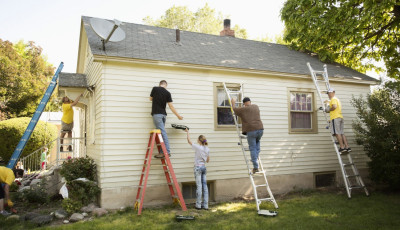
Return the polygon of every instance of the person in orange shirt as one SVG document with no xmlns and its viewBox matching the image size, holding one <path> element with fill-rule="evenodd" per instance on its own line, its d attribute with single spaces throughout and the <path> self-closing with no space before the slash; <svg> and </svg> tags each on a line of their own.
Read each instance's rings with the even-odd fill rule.
<svg viewBox="0 0 400 230">
<path fill-rule="evenodd" d="M 65 131 L 61 133 L 60 140 L 61 145 L 60 148 L 60 152 L 63 152 L 63 143 L 66 132 L 68 132 L 68 138 L 72 138 L 72 130 L 74 125 L 73 120 L 74 112 L 72 107 L 76 105 L 79 101 L 79 100 L 82 95 L 81 93 L 76 99 L 75 101 L 72 101 L 66 96 L 62 98 L 62 103 L 63 101 L 62 107 L 63 115 L 61 121 L 61 130 Z M 68 147 L 68 151 L 72 151 L 72 147 L 70 144 Z"/>
</svg>

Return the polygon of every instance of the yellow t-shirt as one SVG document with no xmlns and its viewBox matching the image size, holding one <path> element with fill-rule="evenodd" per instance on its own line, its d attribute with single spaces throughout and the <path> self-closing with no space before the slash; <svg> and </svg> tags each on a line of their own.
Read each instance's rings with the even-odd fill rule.
<svg viewBox="0 0 400 230">
<path fill-rule="evenodd" d="M 73 118 L 74 114 L 71 104 L 67 104 L 63 103 L 62 108 L 63 114 L 62 119 L 61 119 L 64 123 L 69 124 L 73 122 Z"/>
<path fill-rule="evenodd" d="M 335 110 L 331 111 L 330 112 L 330 119 L 332 120 L 338 118 L 343 118 L 342 112 L 342 108 L 341 103 L 339 99 L 335 97 L 333 97 L 330 101 L 329 105 L 331 109 L 333 105 L 335 105 L 337 106 Z"/>
<path fill-rule="evenodd" d="M 6 167 L 2 166 L 0 166 L 0 183 L 5 183 L 9 185 L 10 185 L 14 182 L 15 178 L 14 174 L 12 170 Z"/>
</svg>

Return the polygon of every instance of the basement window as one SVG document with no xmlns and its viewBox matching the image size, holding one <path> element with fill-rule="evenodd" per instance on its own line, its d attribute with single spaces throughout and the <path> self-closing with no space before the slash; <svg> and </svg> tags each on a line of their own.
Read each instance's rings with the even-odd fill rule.
<svg viewBox="0 0 400 230">
<path fill-rule="evenodd" d="M 195 202 L 196 200 L 196 183 L 194 182 L 185 182 L 187 183 L 182 183 L 182 195 L 186 202 Z M 209 202 L 214 200 L 214 181 L 207 181 L 207 184 L 209 196 Z"/>
<path fill-rule="evenodd" d="M 331 187 L 335 185 L 336 172 L 323 172 L 321 173 L 315 173 L 314 175 L 315 187 L 318 188 L 327 187 Z"/>
</svg>

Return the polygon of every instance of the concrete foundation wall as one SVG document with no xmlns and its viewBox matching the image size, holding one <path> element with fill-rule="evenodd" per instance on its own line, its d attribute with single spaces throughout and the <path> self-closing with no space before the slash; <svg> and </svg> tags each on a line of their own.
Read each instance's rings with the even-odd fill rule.
<svg viewBox="0 0 400 230">
<path fill-rule="evenodd" d="M 214 188 L 215 193 L 214 196 L 217 202 L 233 200 L 235 198 L 253 198 L 253 193 L 251 183 L 249 178 L 241 178 L 239 179 L 227 179 L 215 181 Z M 268 176 L 268 182 L 274 195 L 285 193 L 297 189 L 310 189 L 314 187 L 313 173 L 305 173 L 303 174 L 284 175 Z M 115 209 L 134 205 L 137 192 L 137 187 L 119 187 L 121 188 L 103 189 L 102 191 L 100 204 L 102 208 Z M 168 204 L 172 202 L 167 185 L 161 186 L 151 186 L 147 187 L 144 202 L 144 207 L 154 206 Z M 262 176 L 258 176 L 256 179 L 256 184 L 263 184 Z M 267 196 L 266 189 L 259 189 L 262 193 L 261 195 Z"/>
</svg>

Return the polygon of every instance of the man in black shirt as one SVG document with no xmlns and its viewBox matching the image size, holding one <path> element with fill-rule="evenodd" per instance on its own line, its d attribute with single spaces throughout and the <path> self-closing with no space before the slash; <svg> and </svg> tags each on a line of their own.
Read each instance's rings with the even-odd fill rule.
<svg viewBox="0 0 400 230">
<path fill-rule="evenodd" d="M 177 116 L 180 121 L 184 118 L 178 114 L 178 113 L 175 109 L 172 102 L 172 98 L 170 92 L 166 88 L 168 83 L 164 80 L 159 82 L 159 87 L 153 87 L 150 96 L 150 101 L 152 101 L 152 110 L 151 114 L 153 117 L 153 121 L 156 128 L 161 130 L 161 133 L 167 150 L 170 157 L 170 149 L 168 137 L 165 129 L 166 115 L 167 117 L 166 108 L 167 103 L 172 112 Z M 154 157 L 161 158 L 165 156 L 162 154 L 158 154 Z"/>
</svg>

